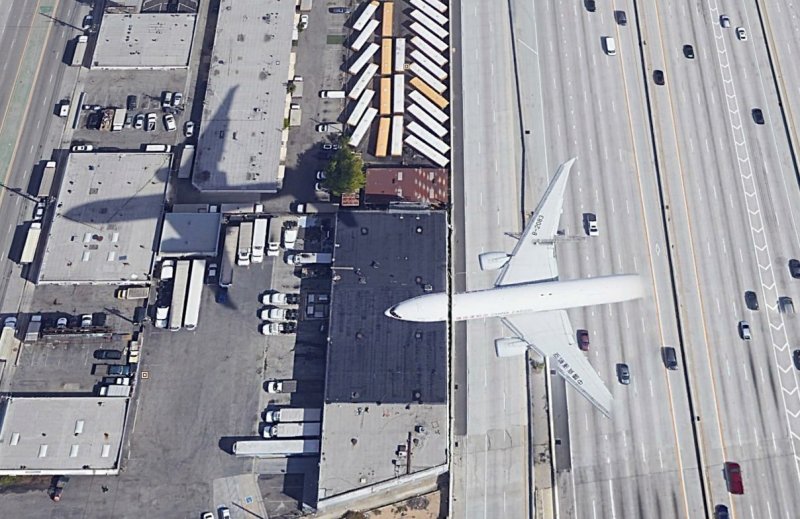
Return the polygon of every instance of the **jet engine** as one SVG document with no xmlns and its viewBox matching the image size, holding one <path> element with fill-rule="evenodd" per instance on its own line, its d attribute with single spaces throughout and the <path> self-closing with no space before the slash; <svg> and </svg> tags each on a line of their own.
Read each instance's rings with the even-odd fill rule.
<svg viewBox="0 0 800 519">
<path fill-rule="evenodd" d="M 487 252 L 479 255 L 479 263 L 482 271 L 486 271 L 497 270 L 501 268 L 508 262 L 510 255 L 504 252 Z"/>
<path fill-rule="evenodd" d="M 499 357 L 507 357 L 524 355 L 529 347 L 528 343 L 517 338 L 501 338 L 495 340 L 496 355 Z"/>
</svg>

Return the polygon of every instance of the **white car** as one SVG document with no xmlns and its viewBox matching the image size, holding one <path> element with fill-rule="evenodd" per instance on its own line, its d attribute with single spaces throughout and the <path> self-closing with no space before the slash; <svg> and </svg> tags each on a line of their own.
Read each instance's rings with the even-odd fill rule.
<svg viewBox="0 0 800 519">
<path fill-rule="evenodd" d="M 316 172 L 316 179 L 319 180 L 325 180 L 326 178 L 326 174 L 325 170 L 320 170 Z"/>
<path fill-rule="evenodd" d="M 68 319 L 65 317 L 61 317 L 57 319 L 56 327 L 60 329 L 66 328 L 68 323 Z"/>
<path fill-rule="evenodd" d="M 230 519 L 231 517 L 230 512 L 228 507 L 224 506 L 222 508 L 221 506 L 219 510 L 220 514 L 220 519 Z"/>
<path fill-rule="evenodd" d="M 16 329 L 17 322 L 17 318 L 13 316 L 10 316 L 5 319 L 3 328 L 9 328 Z"/>
<path fill-rule="evenodd" d="M 157 115 L 154 113 L 148 113 L 147 116 L 147 122 L 146 131 L 153 131 L 156 129 Z"/>
<path fill-rule="evenodd" d="M 184 134 L 187 138 L 193 136 L 194 132 L 195 125 L 193 121 L 187 121 L 184 126 Z"/>
<path fill-rule="evenodd" d="M 587 232 L 589 236 L 599 236 L 599 230 L 597 222 L 597 217 L 593 214 L 588 214 L 586 218 Z"/>
<path fill-rule="evenodd" d="M 75 152 L 86 152 L 93 151 L 94 147 L 90 144 L 86 144 L 84 145 L 76 145 L 72 146 L 72 151 Z"/>
<path fill-rule="evenodd" d="M 34 210 L 33 218 L 36 222 L 36 220 L 40 220 L 43 218 L 45 211 L 46 207 L 44 203 L 45 202 L 38 202 L 35 207 Z"/>
<path fill-rule="evenodd" d="M 92 314 L 85 314 L 81 316 L 81 327 L 91 327 L 93 323 L 93 318 Z"/>
<path fill-rule="evenodd" d="M 145 117 L 144 114 L 137 114 L 134 120 L 134 128 L 140 130 L 144 128 L 145 121 Z"/>
<path fill-rule="evenodd" d="M 286 294 L 278 292 L 279 293 L 266 294 L 262 296 L 261 302 L 264 304 L 282 305 L 286 304 Z"/>
<path fill-rule="evenodd" d="M 264 335 L 278 335 L 280 332 L 280 327 L 278 323 L 267 322 L 269 323 L 264 323 L 261 327 L 261 333 Z"/>
<path fill-rule="evenodd" d="M 745 29 L 742 27 L 738 27 L 736 28 L 736 32 L 737 38 L 741 41 L 746 41 L 747 39 L 747 35 Z"/>
<path fill-rule="evenodd" d="M 299 30 L 304 30 L 308 27 L 309 21 L 309 16 L 306 14 L 304 14 L 300 16 L 300 20 L 298 26 Z"/>
<path fill-rule="evenodd" d="M 181 92 L 177 92 L 173 94 L 172 101 L 172 105 L 173 107 L 177 107 L 181 105 L 183 100 L 183 96 Z"/>
<path fill-rule="evenodd" d="M 214 517 L 212 513 L 210 512 L 205 512 L 201 515 L 201 519 L 214 519 Z"/>
<path fill-rule="evenodd" d="M 177 128 L 175 120 L 174 115 L 170 114 L 165 114 L 163 120 L 165 129 L 168 131 L 175 131 Z"/>
<path fill-rule="evenodd" d="M 163 281 L 168 280 L 173 278 L 174 274 L 174 261 L 167 259 L 162 262 L 160 272 L 160 280 Z"/>
<path fill-rule="evenodd" d="M 210 278 L 214 278 L 217 276 L 218 268 L 216 263 L 210 263 L 208 267 L 208 277 Z"/>
</svg>

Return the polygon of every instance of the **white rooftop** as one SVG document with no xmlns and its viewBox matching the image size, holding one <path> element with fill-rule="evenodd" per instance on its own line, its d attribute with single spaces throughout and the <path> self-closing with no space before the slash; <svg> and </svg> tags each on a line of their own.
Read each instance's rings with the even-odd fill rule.
<svg viewBox="0 0 800 519">
<path fill-rule="evenodd" d="M 398 404 L 334 403 L 324 405 L 319 480 L 318 500 L 323 500 L 333 496 L 446 464 L 447 460 L 447 406 L 442 404 Z M 398 455 L 398 448 L 401 444 L 409 453 L 405 456 Z M 416 426 L 422 426 L 423 430 L 419 433 Z"/>
<path fill-rule="evenodd" d="M 172 212 L 164 215 L 159 251 L 159 255 L 165 257 L 197 255 L 206 256 L 216 256 L 217 252 L 222 215 L 221 213 L 192 213 Z"/>
<path fill-rule="evenodd" d="M 38 283 L 69 284 L 97 283 L 102 284 L 120 284 L 148 280 L 162 211 L 169 172 L 171 154 L 159 153 L 74 153 L 69 155 L 58 197 L 57 205 L 48 234 L 46 246 L 38 276 Z"/>
<path fill-rule="evenodd" d="M 221 0 L 198 144 L 192 181 L 200 191 L 223 192 L 251 191 L 276 193 L 282 185 L 281 156 L 282 141 L 285 137 L 284 121 L 287 98 L 287 85 L 294 24 L 295 2 L 283 0 Z"/>
<path fill-rule="evenodd" d="M 119 69 L 153 69 L 184 68 L 188 67 L 191 47 L 195 29 L 196 14 L 164 13 L 146 13 L 144 14 L 105 14 L 102 18 L 92 61 L 92 68 Z"/>
<path fill-rule="evenodd" d="M 0 406 L 0 475 L 47 474 L 115 474 L 119 472 L 118 460 L 126 414 L 127 399 L 119 397 L 90 397 L 56 397 L 8 398 Z"/>
</svg>

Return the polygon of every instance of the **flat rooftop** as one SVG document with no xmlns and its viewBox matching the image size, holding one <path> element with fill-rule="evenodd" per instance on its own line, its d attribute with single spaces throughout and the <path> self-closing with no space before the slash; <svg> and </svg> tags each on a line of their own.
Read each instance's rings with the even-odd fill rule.
<svg viewBox="0 0 800 519">
<path fill-rule="evenodd" d="M 318 499 L 321 500 L 350 491 L 421 471 L 447 463 L 447 405 L 412 404 L 408 406 L 401 404 L 325 404 L 321 451 Z M 398 454 L 401 445 L 407 453 L 406 457 Z"/>
<path fill-rule="evenodd" d="M 0 404 L 0 475 L 40 474 L 116 474 L 119 470 L 118 459 L 122 438 L 128 399 L 117 397 L 89 397 L 64 397 L 8 398 Z"/>
<path fill-rule="evenodd" d="M 195 30 L 196 15 L 183 13 L 145 13 L 141 14 L 106 14 L 102 17 L 92 61 L 92 68 L 109 69 L 171 69 L 188 67 L 191 48 Z"/>
<path fill-rule="evenodd" d="M 284 128 L 289 69 L 295 9 L 295 1 L 265 0 L 221 0 L 201 123 L 192 182 L 202 192 L 238 192 L 242 191 L 277 192 L 282 186 L 281 148 L 288 132 Z"/>
<path fill-rule="evenodd" d="M 159 255 L 165 257 L 198 255 L 203 256 L 217 256 L 220 228 L 222 217 L 222 213 L 202 213 L 174 212 L 164 214 L 159 251 Z"/>
<path fill-rule="evenodd" d="M 425 204 L 432 206 L 446 206 L 448 202 L 448 170 L 443 168 L 403 167 L 387 167 L 385 168 L 368 168 L 366 174 L 366 185 L 364 189 L 365 203 L 379 205 L 405 202 Z"/>
<path fill-rule="evenodd" d="M 337 214 L 334 257 L 335 280 L 332 285 L 330 329 L 327 365 L 325 400 L 329 403 L 445 403 L 447 396 L 447 339 L 445 323 L 419 323 L 399 321 L 385 316 L 384 311 L 399 302 L 424 293 L 425 286 L 436 292 L 446 290 L 446 220 L 444 212 L 392 212 L 344 211 Z"/>
<path fill-rule="evenodd" d="M 69 155 L 55 210 L 38 274 L 38 283 L 71 284 L 95 283 L 100 284 L 116 284 L 148 281 L 164 202 L 170 163 L 170 155 L 159 153 L 74 153 Z"/>
</svg>

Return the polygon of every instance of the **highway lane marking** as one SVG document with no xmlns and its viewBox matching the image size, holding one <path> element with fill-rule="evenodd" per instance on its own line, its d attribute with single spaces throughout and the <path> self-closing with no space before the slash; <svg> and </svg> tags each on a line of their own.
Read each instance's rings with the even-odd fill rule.
<svg viewBox="0 0 800 519">
<path fill-rule="evenodd" d="M 644 464 L 647 464 L 646 448 L 644 442 L 641 442 L 640 445 L 641 446 L 642 458 Z"/>
<path fill-rule="evenodd" d="M 614 501 L 613 484 L 613 481 L 614 480 L 610 479 L 608 480 L 609 484 L 609 488 L 610 500 L 612 516 L 614 518 L 616 518 L 615 504 Z"/>
</svg>

